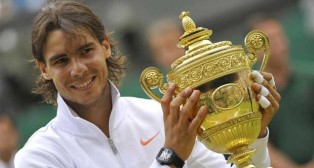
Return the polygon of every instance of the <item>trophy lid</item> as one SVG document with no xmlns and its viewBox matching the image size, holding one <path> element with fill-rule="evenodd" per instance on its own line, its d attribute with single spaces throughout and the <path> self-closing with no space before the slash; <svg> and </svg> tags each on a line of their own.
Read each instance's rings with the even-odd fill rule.
<svg viewBox="0 0 314 168">
<path fill-rule="evenodd" d="M 179 48 L 183 48 L 186 50 L 185 55 L 178 59 L 171 65 L 172 69 L 176 68 L 176 67 L 184 62 L 184 61 L 197 55 L 204 51 L 207 51 L 221 47 L 227 46 L 231 46 L 233 44 L 229 41 L 223 41 L 216 43 L 213 44 L 209 39 L 213 32 L 212 31 L 202 27 L 196 27 L 195 23 L 194 22 L 190 17 L 190 12 L 183 11 L 179 17 L 182 21 L 182 25 L 185 31 L 183 35 L 179 38 L 179 41 L 177 45 Z M 194 52 L 197 50 L 198 52 Z"/>
<path fill-rule="evenodd" d="M 179 18 L 182 19 L 182 25 L 185 31 L 183 35 L 179 39 L 177 46 L 185 49 L 185 54 L 174 62 L 173 62 L 171 66 L 172 70 L 168 74 L 168 81 L 174 82 L 178 85 L 181 90 L 187 87 L 187 86 L 196 87 L 215 79 L 225 75 L 239 71 L 245 69 L 251 69 L 246 59 L 244 51 L 242 47 L 238 45 L 233 46 L 230 41 L 224 41 L 213 43 L 208 39 L 212 34 L 212 30 L 208 30 L 207 28 L 200 27 L 196 27 L 195 23 L 190 17 L 190 12 L 182 12 Z"/>
<path fill-rule="evenodd" d="M 197 88 L 212 81 L 229 74 L 246 72 L 251 69 L 257 60 L 257 52 L 263 51 L 264 55 L 262 64 L 260 68 L 260 72 L 264 70 L 267 64 L 269 56 L 269 42 L 267 37 L 263 32 L 256 30 L 249 32 L 246 36 L 244 41 L 248 53 L 247 55 L 241 45 L 234 45 L 229 41 L 222 41 L 213 43 L 208 39 L 212 34 L 212 30 L 196 26 L 193 20 L 189 17 L 190 13 L 188 12 L 184 12 L 178 17 L 182 20 L 182 24 L 185 31 L 179 39 L 177 46 L 185 49 L 185 54 L 171 64 L 171 69 L 167 75 L 167 82 L 163 83 L 164 76 L 163 75 L 158 68 L 152 67 L 147 68 L 142 72 L 140 81 L 144 91 L 152 98 L 161 102 L 161 98 L 151 90 L 159 88 L 160 93 L 165 93 L 171 82 L 177 85 L 175 93 L 178 93 L 187 87 Z"/>
<path fill-rule="evenodd" d="M 178 47 L 183 48 L 185 48 L 196 42 L 203 40 L 207 40 L 210 44 L 212 43 L 208 40 L 209 38 L 212 34 L 212 30 L 208 30 L 207 28 L 197 27 L 196 29 L 196 26 L 194 22 L 189 16 L 190 16 L 190 12 L 184 12 L 186 11 L 182 12 L 179 18 L 182 19 L 182 24 L 185 31 L 185 33 L 181 36 L 179 40 Z"/>
</svg>

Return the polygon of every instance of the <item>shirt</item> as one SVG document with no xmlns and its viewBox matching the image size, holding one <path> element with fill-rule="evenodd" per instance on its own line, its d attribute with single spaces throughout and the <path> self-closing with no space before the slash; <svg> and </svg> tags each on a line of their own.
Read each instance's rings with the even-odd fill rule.
<svg viewBox="0 0 314 168">
<path fill-rule="evenodd" d="M 111 83 L 112 109 L 109 121 L 109 128 L 110 138 L 106 137 L 104 133 L 95 125 L 81 118 L 68 106 L 59 94 L 57 100 L 58 103 L 57 116 L 44 127 L 35 132 L 21 150 L 16 154 L 15 163 L 16 168 L 26 168 L 30 167 L 35 168 L 39 167 L 60 168 L 101 168 L 105 167 L 112 168 L 150 168 L 168 167 L 162 166 L 155 160 L 156 155 L 164 144 L 165 136 L 163 120 L 163 113 L 160 104 L 153 100 L 129 97 L 120 97 L 120 93 L 115 86 Z M 223 155 L 214 152 L 208 149 L 197 140 L 190 156 L 185 162 L 184 168 L 220 167 L 230 167 L 226 162 Z M 259 139 L 253 144 L 253 148 L 257 149 L 253 159 L 255 166 L 260 167 L 267 167 L 269 164 L 269 158 L 266 145 L 268 140 L 268 135 L 265 138 Z"/>
</svg>

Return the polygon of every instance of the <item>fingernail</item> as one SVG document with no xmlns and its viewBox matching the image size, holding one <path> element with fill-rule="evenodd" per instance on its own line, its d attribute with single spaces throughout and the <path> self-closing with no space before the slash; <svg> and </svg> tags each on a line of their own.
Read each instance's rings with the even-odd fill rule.
<svg viewBox="0 0 314 168">
<path fill-rule="evenodd" d="M 170 83 L 169 88 L 170 90 L 171 88 L 171 90 L 175 88 L 175 84 L 174 83 Z"/>
<path fill-rule="evenodd" d="M 262 84 L 254 83 L 253 83 L 252 87 L 257 90 L 259 90 L 261 85 Z"/>
<path fill-rule="evenodd" d="M 275 81 L 273 76 L 272 78 L 269 82 L 270 86 L 273 87 L 275 86 Z"/>
<path fill-rule="evenodd" d="M 196 98 L 197 97 L 199 92 L 196 90 L 194 90 L 191 96 L 191 97 Z"/>
<path fill-rule="evenodd" d="M 191 87 L 187 87 L 185 90 L 186 95 L 187 94 L 190 94 L 192 90 L 192 88 Z"/>
</svg>

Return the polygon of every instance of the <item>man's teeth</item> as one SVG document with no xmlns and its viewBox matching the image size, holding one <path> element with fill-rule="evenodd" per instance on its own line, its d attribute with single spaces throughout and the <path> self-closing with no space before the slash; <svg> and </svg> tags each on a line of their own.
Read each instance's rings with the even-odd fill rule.
<svg viewBox="0 0 314 168">
<path fill-rule="evenodd" d="M 78 88 L 82 88 L 90 84 L 92 80 L 92 79 L 89 80 L 81 84 L 76 85 L 73 87 Z"/>
</svg>

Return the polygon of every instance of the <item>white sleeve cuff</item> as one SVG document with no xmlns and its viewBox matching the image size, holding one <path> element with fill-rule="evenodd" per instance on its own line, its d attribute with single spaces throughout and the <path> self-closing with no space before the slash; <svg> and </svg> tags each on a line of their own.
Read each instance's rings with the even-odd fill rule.
<svg viewBox="0 0 314 168">
<path fill-rule="evenodd" d="M 169 166 L 165 165 L 160 165 L 160 164 L 155 158 L 154 161 L 150 167 L 151 168 L 171 168 Z"/>
<path fill-rule="evenodd" d="M 255 166 L 258 167 L 262 168 L 269 167 L 270 165 L 270 159 L 267 147 L 267 145 L 269 137 L 269 130 L 267 127 L 267 132 L 265 137 L 261 138 L 259 138 L 253 143 L 248 147 L 255 149 L 256 149 L 255 154 L 254 152 L 252 160 Z"/>
</svg>

